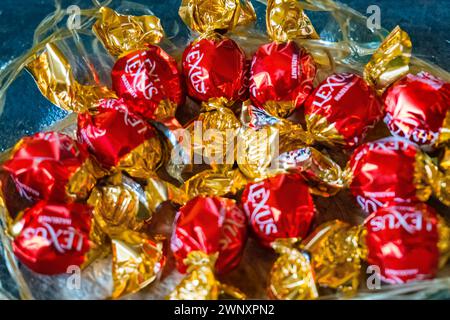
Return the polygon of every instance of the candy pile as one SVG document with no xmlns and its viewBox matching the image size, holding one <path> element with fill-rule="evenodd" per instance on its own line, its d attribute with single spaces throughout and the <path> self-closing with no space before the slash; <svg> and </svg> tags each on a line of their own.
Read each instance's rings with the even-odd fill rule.
<svg viewBox="0 0 450 320">
<path fill-rule="evenodd" d="M 1 203 L 7 210 L 7 230 L 17 259 L 34 273 L 49 275 L 65 273 L 70 266 L 84 268 L 99 258 L 112 255 L 110 275 L 113 285 L 108 296 L 118 298 L 158 283 L 172 259 L 184 277 L 167 297 L 171 299 L 193 299 L 246 298 L 245 292 L 226 284 L 227 275 L 240 264 L 248 236 L 256 240 L 263 249 L 278 256 L 263 281 L 267 283 L 267 296 L 274 299 L 315 299 L 327 292 L 349 295 L 357 293 L 366 264 L 378 267 L 381 280 L 392 285 L 434 278 L 450 257 L 450 226 L 429 203 L 435 202 L 444 208 L 450 206 L 450 84 L 426 72 L 409 73 L 411 42 L 405 31 L 395 28 L 374 54 L 362 74 L 343 72 L 317 77 L 322 67 L 298 40 L 320 38 L 297 0 L 267 1 L 267 34 L 271 41 L 250 54 L 226 35 L 253 22 L 257 18 L 249 0 L 213 1 L 182 0 L 179 14 L 196 36 L 178 62 L 159 46 L 165 34 L 156 16 L 126 16 L 105 7 L 99 9 L 93 32 L 115 60 L 111 73 L 112 88 L 77 82 L 71 65 L 56 43 L 49 43 L 27 66 L 43 95 L 59 107 L 78 114 L 76 132 L 72 136 L 57 132 L 44 132 L 20 139 L 0 168 Z M 319 202 L 346 189 L 366 214 L 365 222 L 354 225 L 338 220 L 322 222 Z M 200 108 L 195 117 L 186 122 L 182 115 L 189 114 L 186 99 Z M 387 134 L 368 139 L 375 126 L 383 128 L 383 117 Z"/>
</svg>

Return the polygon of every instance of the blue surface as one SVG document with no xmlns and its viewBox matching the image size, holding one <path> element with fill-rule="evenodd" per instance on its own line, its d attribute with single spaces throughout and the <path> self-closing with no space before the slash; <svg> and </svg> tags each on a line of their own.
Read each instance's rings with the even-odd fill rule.
<svg viewBox="0 0 450 320">
<path fill-rule="evenodd" d="M 430 61 L 439 65 L 445 69 L 450 70 L 450 1 L 424 0 L 411 1 L 407 0 L 341 0 L 346 4 L 361 12 L 365 13 L 368 6 L 375 4 L 381 8 L 381 22 L 384 28 L 390 29 L 398 24 L 408 31 L 414 43 L 414 53 L 420 57 L 425 57 Z M 0 150 L 11 147 L 21 136 L 31 134 L 50 125 L 65 116 L 65 112 L 52 105 L 41 96 L 30 76 L 23 72 L 10 89 L 6 100 L 5 109 L 0 118 Z M 31 47 L 34 29 L 44 17 L 54 10 L 54 0 L 0 0 L 0 70 L 12 59 Z M 160 17 L 167 32 L 173 29 L 175 22 L 180 21 L 176 11 L 181 0 L 147 1 L 138 1 L 147 5 Z M 62 1 L 62 5 L 66 7 L 71 4 L 77 4 L 81 7 L 89 7 L 92 1 L 73 0 L 71 1 Z M 259 25 L 264 23 L 264 12 L 259 10 Z M 264 9 L 261 5 L 255 4 L 256 9 Z"/>
</svg>

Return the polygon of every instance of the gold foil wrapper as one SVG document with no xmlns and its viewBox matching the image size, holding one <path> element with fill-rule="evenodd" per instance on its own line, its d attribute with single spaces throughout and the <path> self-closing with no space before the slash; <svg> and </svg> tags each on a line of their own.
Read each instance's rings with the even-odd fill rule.
<svg viewBox="0 0 450 320">
<path fill-rule="evenodd" d="M 218 196 L 233 195 L 244 188 L 249 181 L 239 169 L 233 169 L 225 172 L 210 170 L 203 171 L 187 180 L 181 187 L 189 199 L 191 199 L 199 195 L 210 196 Z"/>
<path fill-rule="evenodd" d="M 315 275 L 316 282 L 319 286 L 338 290 L 346 295 L 352 295 L 356 293 L 359 285 L 361 266 L 361 262 L 367 255 L 367 249 L 365 245 L 365 237 L 366 231 L 364 226 L 352 226 L 344 222 L 337 220 L 324 223 L 314 230 L 302 243 L 302 248 L 311 254 L 311 261 Z"/>
<path fill-rule="evenodd" d="M 76 81 L 73 74 L 72 69 L 67 59 L 55 44 L 50 43 L 46 45 L 45 50 L 27 65 L 27 69 L 32 75 L 41 93 L 51 102 L 62 109 L 78 113 L 88 111 L 95 107 L 98 100 L 102 98 L 116 98 L 116 95 L 106 87 L 98 85 L 83 85 Z"/>
<path fill-rule="evenodd" d="M 428 200 L 432 194 L 440 201 L 447 206 L 450 206 L 450 175 L 445 172 L 442 172 L 429 156 L 423 152 L 418 151 L 416 157 L 413 180 L 416 187 L 416 195 L 419 200 L 424 202 Z"/>
<path fill-rule="evenodd" d="M 223 295 L 224 295 L 238 299 L 245 299 L 245 295 L 234 287 L 221 284 L 216 278 L 214 274 L 214 266 L 217 258 L 217 254 L 209 255 L 200 251 L 191 251 L 188 255 L 184 262 L 188 266 L 187 275 L 177 286 L 173 292 L 166 298 L 170 300 L 217 300 Z"/>
<path fill-rule="evenodd" d="M 117 234 L 128 230 L 137 231 L 143 231 L 144 227 L 151 217 L 144 191 L 138 183 L 119 174 L 108 179 L 106 183 L 101 184 L 94 188 L 88 200 L 88 204 L 94 208 L 94 217 L 101 229 L 108 234 Z"/>
<path fill-rule="evenodd" d="M 306 133 L 300 126 L 287 120 L 268 115 L 265 111 L 249 106 L 250 112 L 260 114 L 251 116 L 250 120 L 246 119 L 245 110 L 241 118 L 244 124 L 239 135 L 237 154 L 238 167 L 249 179 L 262 179 L 282 173 L 300 173 L 308 182 L 313 193 L 324 196 L 329 196 L 335 194 L 345 186 L 345 177 L 343 169 L 329 157 L 314 148 L 309 146 L 313 141 L 310 134 Z"/>
<path fill-rule="evenodd" d="M 443 268 L 447 263 L 450 257 L 450 227 L 449 225 L 443 217 L 439 216 L 438 217 L 438 223 L 437 227 L 439 240 L 438 241 L 438 247 L 440 255 L 439 262 L 439 268 Z"/>
<path fill-rule="evenodd" d="M 450 145 L 444 147 L 442 156 L 441 156 L 439 164 L 442 169 L 446 172 L 450 172 Z"/>
<path fill-rule="evenodd" d="M 115 169 L 120 171 L 121 170 L 129 174 L 131 177 L 136 178 L 146 179 L 154 175 L 154 172 L 161 166 L 163 159 L 163 150 L 161 141 L 157 135 L 156 135 L 142 143 L 122 158 L 116 166 Z"/>
<path fill-rule="evenodd" d="M 116 235 L 112 235 L 111 239 L 113 258 L 113 268 L 112 268 L 114 288 L 112 298 L 116 299 L 127 294 L 137 292 L 151 283 L 156 279 L 162 269 L 165 262 L 165 258 L 162 251 L 162 243 L 153 242 L 144 234 L 131 231 L 127 231 Z"/>
<path fill-rule="evenodd" d="M 412 45 L 409 35 L 398 26 L 391 31 L 374 54 L 369 62 L 365 67 L 364 72 L 364 78 L 380 95 L 390 85 L 397 80 L 408 73 L 410 60 L 411 57 Z"/>
<path fill-rule="evenodd" d="M 150 210 L 152 214 L 156 212 L 161 204 L 166 201 L 170 201 L 173 203 L 180 205 L 184 205 L 188 200 L 188 198 L 182 188 L 179 188 L 168 182 L 162 180 L 156 177 L 154 177 L 147 179 L 147 183 L 145 187 L 145 193 L 147 200 L 148 205 Z"/>
<path fill-rule="evenodd" d="M 280 239 L 273 242 L 272 246 L 276 252 L 280 255 L 272 267 L 270 273 L 268 293 L 269 297 L 273 299 L 284 300 L 298 300 L 315 299 L 319 296 L 314 277 L 314 272 L 311 265 L 309 255 L 299 249 L 299 245 L 300 239 L 296 238 L 289 238 L 287 239 Z"/>
<path fill-rule="evenodd" d="M 106 172 L 102 169 L 96 161 L 91 158 L 88 158 L 77 171 L 72 174 L 66 187 L 66 192 L 69 198 L 73 200 L 87 199 L 91 191 L 94 187 L 99 179 L 105 176 Z"/>
<path fill-rule="evenodd" d="M 439 146 L 443 145 L 450 144 L 450 110 L 448 110 L 444 119 L 442 127 L 439 132 L 438 140 L 437 140 L 436 144 Z M 449 146 L 446 146 L 447 151 L 447 161 L 450 161 L 450 155 L 448 155 Z"/>
<path fill-rule="evenodd" d="M 333 123 L 328 123 L 327 118 L 315 113 L 305 115 L 306 124 L 309 133 L 311 133 L 312 139 L 316 141 L 327 145 L 334 146 L 338 145 L 342 146 L 346 146 L 347 144 L 344 137 L 338 132 Z"/>
<path fill-rule="evenodd" d="M 266 17 L 267 33 L 272 40 L 279 42 L 286 42 L 290 40 L 301 39 L 318 39 L 320 38 L 314 28 L 310 20 L 304 12 L 302 6 L 298 0 L 267 0 L 267 12 Z"/>
<path fill-rule="evenodd" d="M 184 22 L 190 29 L 202 34 L 209 32 L 225 30 L 229 31 L 239 26 L 246 25 L 256 20 L 256 14 L 250 0 L 182 0 L 179 10 L 179 15 Z"/>
<path fill-rule="evenodd" d="M 224 98 L 214 98 L 202 104 L 201 112 L 196 120 L 187 126 L 187 130 L 190 134 L 191 143 L 192 147 L 191 152 L 191 159 L 192 163 L 197 163 L 196 158 L 203 158 L 203 162 L 218 170 L 227 171 L 231 169 L 235 161 L 236 145 L 236 137 L 241 124 L 231 109 L 228 107 L 230 103 Z"/>
<path fill-rule="evenodd" d="M 107 7 L 101 7 L 99 10 L 99 16 L 96 22 L 93 26 L 93 31 L 103 44 L 106 49 L 114 56 L 119 56 L 131 51 L 140 49 L 144 49 L 146 44 L 156 44 L 160 42 L 164 36 L 164 32 L 159 18 L 149 15 L 142 16 L 122 15 Z"/>
</svg>

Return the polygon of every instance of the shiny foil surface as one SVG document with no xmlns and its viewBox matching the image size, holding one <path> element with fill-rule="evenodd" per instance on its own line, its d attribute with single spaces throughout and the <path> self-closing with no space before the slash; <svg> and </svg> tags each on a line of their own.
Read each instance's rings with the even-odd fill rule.
<svg viewBox="0 0 450 320">
<path fill-rule="evenodd" d="M 156 130 L 140 117 L 131 113 L 123 103 L 119 100 L 102 100 L 99 105 L 99 111 L 95 114 L 84 113 L 78 115 L 78 128 L 77 132 L 78 140 L 89 149 L 89 150 L 102 165 L 105 169 L 110 169 L 114 168 L 125 171 L 133 177 L 148 178 L 159 165 L 162 156 L 161 143 L 157 135 Z"/>
<path fill-rule="evenodd" d="M 296 174 L 283 174 L 270 178 L 266 179 L 262 181 L 248 184 L 245 189 L 242 196 L 242 205 L 248 218 L 251 229 L 261 244 L 269 248 L 272 242 L 281 238 L 304 238 L 308 233 L 315 215 L 315 209 L 312 196 L 310 195 L 308 186 L 300 175 Z"/>
<path fill-rule="evenodd" d="M 332 74 L 316 87 L 305 103 L 304 112 L 306 121 L 307 129 L 317 141 L 328 144 L 341 145 L 345 147 L 354 147 L 362 142 L 366 134 L 382 117 L 384 113 L 380 102 L 375 92 L 362 78 L 355 74 L 349 73 Z"/>
<path fill-rule="evenodd" d="M 437 272 L 439 259 L 438 243 L 439 239 L 437 214 L 433 208 L 425 204 L 394 205 L 380 209 L 369 216 L 366 221 L 367 236 L 366 240 L 368 251 L 368 264 L 380 266 L 382 280 L 389 283 L 398 284 L 419 280 L 433 278 Z"/>
<path fill-rule="evenodd" d="M 443 143 L 449 141 L 448 127 L 449 123 L 444 120 L 449 118 L 450 106 L 450 84 L 426 72 L 422 72 L 416 75 L 409 74 L 400 80 L 394 83 L 385 93 L 383 97 L 386 111 L 385 122 L 393 135 L 404 137 L 417 144 L 430 149 L 435 143 Z"/>
<path fill-rule="evenodd" d="M 217 260 L 215 264 L 215 271 L 218 273 L 226 273 L 234 268 L 239 264 L 247 235 L 247 220 L 245 214 L 236 204 L 234 200 L 217 197 L 206 197 L 198 196 L 190 201 L 179 210 L 175 219 L 175 226 L 171 241 L 171 248 L 177 263 L 177 267 L 179 271 L 185 273 L 187 267 L 183 261 L 187 257 L 190 252 L 200 251 L 208 255 L 218 254 Z"/>
<path fill-rule="evenodd" d="M 246 59 L 244 53 L 237 43 L 230 39 L 215 34 L 210 37 L 201 38 L 188 45 L 183 54 L 182 61 L 182 69 L 186 84 L 188 95 L 194 99 L 200 101 L 207 101 L 213 98 L 224 98 L 229 101 L 236 101 L 246 93 L 241 91 L 245 84 L 246 73 L 245 69 L 246 63 Z"/>
<path fill-rule="evenodd" d="M 418 194 L 418 189 L 415 180 L 416 158 L 420 151 L 414 144 L 404 139 L 392 138 L 386 138 L 377 141 L 364 144 L 357 148 L 353 154 L 349 162 L 349 167 L 351 172 L 352 178 L 350 185 L 350 190 L 355 197 L 357 202 L 366 213 L 370 213 L 390 202 L 409 202 L 419 201 L 419 196 L 426 199 L 430 196 L 431 190 L 422 190 L 421 194 Z"/>
<path fill-rule="evenodd" d="M 88 151 L 85 147 L 64 134 L 55 132 L 44 132 L 23 138 L 12 150 L 10 158 L 2 164 L 1 170 L 9 176 L 13 183 L 15 191 L 11 190 L 7 192 L 16 192 L 27 201 L 45 200 L 66 201 L 86 198 L 101 174 L 89 157 Z"/>
<path fill-rule="evenodd" d="M 87 205 L 78 203 L 64 204 L 53 202 L 41 201 L 32 207 L 24 211 L 22 217 L 11 227 L 14 238 L 13 247 L 14 252 L 18 259 L 32 270 L 39 273 L 51 275 L 67 272 L 70 266 L 81 266 L 87 261 L 89 251 L 95 247 L 95 243 L 90 240 L 90 236 L 92 227 L 92 208 Z"/>
<path fill-rule="evenodd" d="M 181 79 L 181 75 L 178 70 L 176 61 L 158 46 L 147 44 L 145 50 L 139 50 L 130 52 L 118 59 L 114 65 L 111 75 L 112 79 L 112 87 L 119 97 L 123 98 L 129 108 L 132 112 L 142 116 L 147 119 L 163 119 L 175 115 L 176 108 L 180 105 L 184 103 L 184 93 Z"/>
<path fill-rule="evenodd" d="M 271 114 L 282 117 L 286 117 L 303 104 L 313 88 L 313 82 L 316 72 L 316 66 L 313 58 L 305 49 L 300 47 L 293 41 L 283 43 L 273 42 L 262 46 L 258 49 L 253 58 L 251 69 L 250 90 L 251 100 L 257 107 L 266 109 Z"/>
</svg>

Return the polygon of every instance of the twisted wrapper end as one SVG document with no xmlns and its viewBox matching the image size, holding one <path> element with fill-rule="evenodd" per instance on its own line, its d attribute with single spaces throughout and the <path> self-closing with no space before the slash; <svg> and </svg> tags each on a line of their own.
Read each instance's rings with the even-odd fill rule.
<svg viewBox="0 0 450 320">
<path fill-rule="evenodd" d="M 116 56 L 120 56 L 132 51 L 140 49 L 145 49 L 145 44 L 156 44 L 160 43 L 164 36 L 164 32 L 159 17 L 148 15 L 142 16 L 122 15 L 107 7 L 101 7 L 99 10 L 99 16 L 92 29 L 94 33 L 111 55 Z"/>
<path fill-rule="evenodd" d="M 300 238 L 289 238 L 287 239 L 279 239 L 273 242 L 272 246 L 276 252 L 280 255 L 272 267 L 270 272 L 268 294 L 271 299 L 295 300 L 315 299 L 319 296 L 315 281 L 314 273 L 309 256 L 308 254 L 300 249 Z"/>
<path fill-rule="evenodd" d="M 187 275 L 167 298 L 170 300 L 217 300 L 222 294 L 239 299 L 245 299 L 245 295 L 237 289 L 230 286 L 221 284 L 216 278 L 214 274 L 214 266 L 218 256 L 218 254 L 207 255 L 206 253 L 199 251 L 191 251 L 183 262 L 188 266 L 187 271 Z"/>
<path fill-rule="evenodd" d="M 116 95 L 105 86 L 95 85 L 83 85 L 75 80 L 72 69 L 67 59 L 58 47 L 54 44 L 48 43 L 43 52 L 27 65 L 27 69 L 33 77 L 41 93 L 53 104 L 65 110 L 79 113 L 92 110 L 101 98 L 116 98 Z"/>
<path fill-rule="evenodd" d="M 408 73 L 410 60 L 411 57 L 412 45 L 409 35 L 398 26 L 391 31 L 391 32 L 384 40 L 365 67 L 364 72 L 364 79 L 381 95 L 388 86 Z"/>
<path fill-rule="evenodd" d="M 268 0 L 267 5 L 266 19 L 267 31 L 268 34 L 271 39 L 278 42 L 285 42 L 297 39 L 320 39 L 320 38 L 307 15 L 304 12 L 302 6 L 298 0 Z"/>
<path fill-rule="evenodd" d="M 112 269 L 114 286 L 112 298 L 116 299 L 127 294 L 137 292 L 151 283 L 157 278 L 165 263 L 165 257 L 162 250 L 162 243 L 152 241 L 144 234 L 131 231 L 126 231 L 116 235 L 112 235 L 111 240 L 113 259 L 113 265 Z"/>
</svg>

